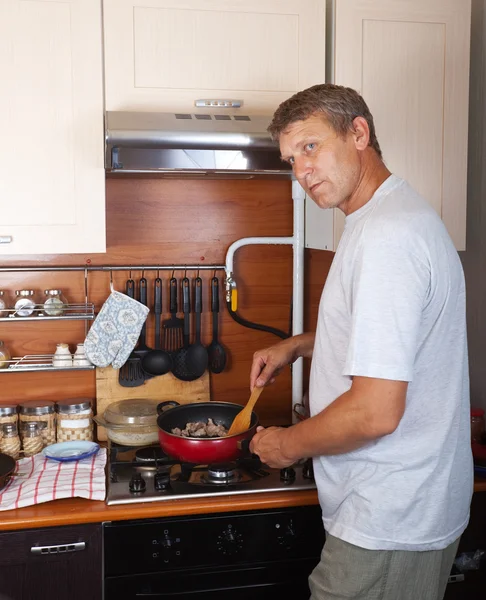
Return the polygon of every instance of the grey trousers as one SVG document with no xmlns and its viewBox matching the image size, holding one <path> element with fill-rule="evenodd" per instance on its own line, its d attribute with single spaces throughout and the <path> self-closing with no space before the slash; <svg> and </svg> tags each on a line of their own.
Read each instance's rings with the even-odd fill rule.
<svg viewBox="0 0 486 600">
<path fill-rule="evenodd" d="M 369 550 L 358 547 L 326 534 L 326 540 L 320 562 L 309 577 L 311 600 L 443 600 L 448 578 L 458 548 L 459 538 L 444 550 L 430 551 L 403 551 Z"/>
</svg>

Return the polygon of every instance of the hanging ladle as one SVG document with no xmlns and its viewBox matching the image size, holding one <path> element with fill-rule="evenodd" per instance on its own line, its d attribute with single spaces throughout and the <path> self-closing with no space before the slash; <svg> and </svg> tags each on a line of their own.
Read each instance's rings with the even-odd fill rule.
<svg viewBox="0 0 486 600">
<path fill-rule="evenodd" d="M 142 359 L 142 368 L 144 372 L 154 376 L 163 375 L 169 372 L 172 368 L 172 358 L 170 354 L 160 347 L 160 325 L 162 310 L 162 281 L 158 276 L 154 282 L 154 302 L 155 324 L 155 338 L 154 349 L 149 351 Z"/>
</svg>

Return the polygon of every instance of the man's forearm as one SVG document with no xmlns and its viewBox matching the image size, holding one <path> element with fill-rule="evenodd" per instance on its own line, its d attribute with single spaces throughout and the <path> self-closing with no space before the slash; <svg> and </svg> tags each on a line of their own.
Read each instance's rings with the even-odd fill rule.
<svg viewBox="0 0 486 600">
<path fill-rule="evenodd" d="M 407 386 L 407 382 L 378 381 L 366 378 L 360 378 L 359 386 L 344 393 L 320 413 L 288 429 L 284 438 L 285 454 L 297 460 L 304 457 L 341 454 L 352 451 L 393 432 L 399 424 L 404 412 Z"/>
<path fill-rule="evenodd" d="M 314 347 L 315 339 L 315 333 L 310 332 L 298 335 L 291 338 L 294 343 L 295 349 L 295 355 L 294 360 L 300 357 L 308 358 L 312 357 Z"/>
</svg>

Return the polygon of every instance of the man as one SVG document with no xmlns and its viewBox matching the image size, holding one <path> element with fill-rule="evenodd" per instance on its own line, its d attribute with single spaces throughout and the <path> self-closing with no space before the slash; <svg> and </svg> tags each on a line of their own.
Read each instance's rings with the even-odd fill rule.
<svg viewBox="0 0 486 600">
<path fill-rule="evenodd" d="M 282 368 L 300 357 L 312 357 L 310 384 L 310 418 L 289 428 L 258 428 L 250 449 L 271 467 L 285 467 L 302 458 L 312 456 L 327 538 L 320 562 L 309 579 L 313 600 L 442 600 L 460 536 L 468 523 L 473 480 L 469 422 L 470 409 L 465 314 L 465 285 L 460 260 L 439 216 L 405 181 L 390 173 L 383 162 L 370 111 L 361 96 L 352 89 L 326 84 L 299 92 L 278 107 L 269 129 L 301 185 L 320 208 L 339 208 L 346 216 L 346 225 L 321 296 L 316 334 L 302 334 L 255 353 L 250 378 L 251 388 L 271 383 Z"/>
</svg>

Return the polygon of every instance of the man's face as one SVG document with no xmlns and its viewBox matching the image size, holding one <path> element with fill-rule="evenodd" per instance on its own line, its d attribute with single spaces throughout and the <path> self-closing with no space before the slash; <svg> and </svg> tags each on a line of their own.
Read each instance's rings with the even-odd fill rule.
<svg viewBox="0 0 486 600">
<path fill-rule="evenodd" d="M 360 153 L 356 147 L 353 133 L 349 132 L 345 137 L 339 136 L 330 126 L 323 115 L 313 115 L 304 120 L 292 123 L 280 136 L 279 141 L 282 158 L 291 164 L 296 177 L 306 192 L 320 208 L 328 208 L 341 207 L 347 201 L 358 185 L 360 173 Z"/>
</svg>

